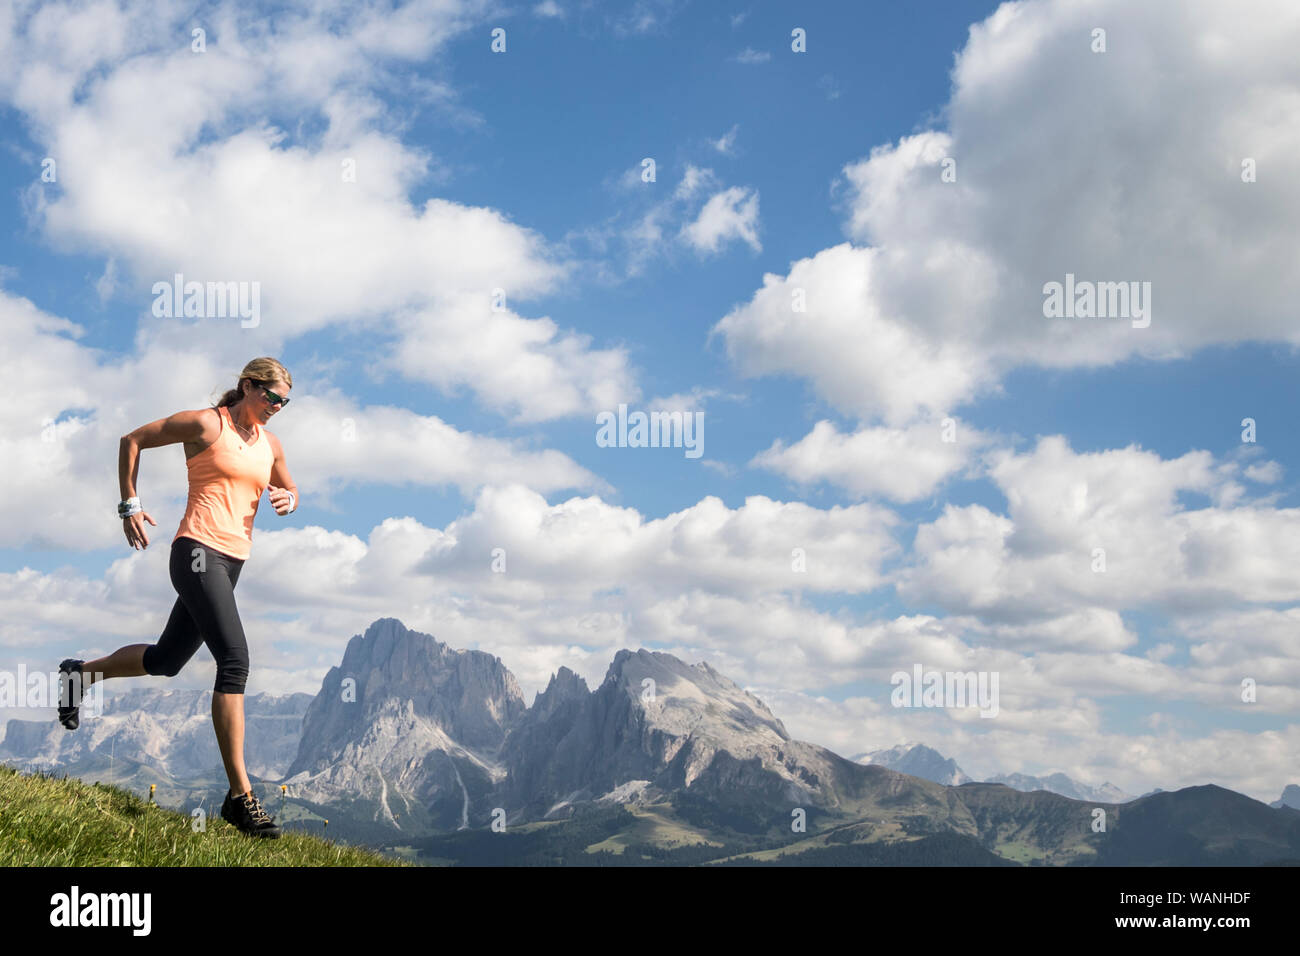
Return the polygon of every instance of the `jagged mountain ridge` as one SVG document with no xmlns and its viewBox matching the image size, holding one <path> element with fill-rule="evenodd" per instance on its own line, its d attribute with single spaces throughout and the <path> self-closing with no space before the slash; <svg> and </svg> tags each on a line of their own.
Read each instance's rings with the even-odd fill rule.
<svg viewBox="0 0 1300 956">
<path fill-rule="evenodd" d="M 500 809 L 511 824 L 561 814 L 576 803 L 598 800 L 654 800 L 681 788 L 721 800 L 801 802 L 814 806 L 837 806 L 837 778 L 853 765 L 823 748 L 794 740 L 765 704 L 705 663 L 690 665 L 662 652 L 620 650 L 615 656 L 602 683 L 594 690 L 568 668 L 562 668 L 528 708 L 514 679 L 499 659 L 478 651 L 458 651 L 386 617 L 350 640 L 341 665 L 330 670 L 304 718 L 302 742 L 286 779 L 298 797 L 322 804 L 349 800 L 360 813 L 373 806 L 374 819 L 402 829 L 445 828 L 483 825 Z M 345 697 L 349 678 L 356 700 Z"/>
<path fill-rule="evenodd" d="M 703 793 L 742 786 L 781 793 L 784 800 L 821 799 L 821 781 L 834 777 L 828 750 L 791 739 L 784 726 L 761 701 L 705 663 L 689 665 L 666 653 L 623 650 L 616 654 L 601 685 L 593 692 L 572 671 L 562 667 L 508 738 L 502 757 L 510 771 L 501 791 L 504 802 L 526 817 L 545 816 L 576 801 L 597 799 L 623 785 L 641 801 L 693 786 Z"/>
</svg>

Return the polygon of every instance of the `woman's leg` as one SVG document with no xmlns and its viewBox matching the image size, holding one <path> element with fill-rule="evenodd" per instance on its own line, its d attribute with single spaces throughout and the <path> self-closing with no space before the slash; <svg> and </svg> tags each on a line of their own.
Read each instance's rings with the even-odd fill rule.
<svg viewBox="0 0 1300 956">
<path fill-rule="evenodd" d="M 243 561 L 205 547 L 203 571 L 194 571 L 192 565 L 174 568 L 173 579 L 217 665 L 212 706 L 214 728 L 232 794 L 242 794 L 251 790 L 244 761 L 244 692 L 248 671 L 248 651 L 233 592 Z M 204 547 L 187 542 L 190 547 Z"/>
<path fill-rule="evenodd" d="M 218 741 L 231 790 L 236 795 L 246 793 L 252 789 L 246 773 L 244 758 L 244 694 L 213 692 L 212 713 Z"/>
<path fill-rule="evenodd" d="M 143 676 L 147 674 L 142 663 L 145 649 L 153 645 L 145 644 L 135 644 L 122 647 L 105 657 L 83 663 L 82 668 L 82 684 L 85 688 L 100 678 Z"/>
<path fill-rule="evenodd" d="M 229 611 L 225 616 L 228 625 L 223 629 L 224 641 L 219 649 L 210 643 L 214 657 L 219 664 L 212 705 L 214 722 L 231 792 L 238 795 L 249 792 L 252 788 L 247 776 L 244 757 L 245 722 L 244 703 L 244 689 L 248 672 L 249 659 L 246 640 L 234 601 L 233 591 L 243 564 L 228 562 L 231 590 Z"/>
</svg>

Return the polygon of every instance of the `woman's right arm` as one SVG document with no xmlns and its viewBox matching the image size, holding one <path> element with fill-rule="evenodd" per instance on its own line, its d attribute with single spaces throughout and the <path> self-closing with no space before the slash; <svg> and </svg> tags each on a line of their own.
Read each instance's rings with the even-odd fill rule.
<svg viewBox="0 0 1300 956">
<path fill-rule="evenodd" d="M 121 437 L 119 451 L 119 481 L 122 501 L 135 497 L 140 453 L 141 449 L 161 446 L 174 443 L 199 440 L 203 435 L 204 418 L 209 409 L 182 411 L 140 427 Z M 123 518 L 123 529 L 129 544 L 142 549 L 148 546 L 148 538 L 144 530 L 144 519 L 156 526 L 156 522 L 145 511 Z"/>
</svg>

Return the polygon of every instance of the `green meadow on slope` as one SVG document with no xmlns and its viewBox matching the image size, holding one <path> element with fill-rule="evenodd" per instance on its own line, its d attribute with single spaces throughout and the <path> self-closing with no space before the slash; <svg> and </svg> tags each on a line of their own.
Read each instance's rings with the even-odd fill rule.
<svg viewBox="0 0 1300 956">
<path fill-rule="evenodd" d="M 406 864 L 370 851 L 291 831 L 274 840 L 247 837 L 219 817 L 219 806 L 203 821 L 203 830 L 195 832 L 195 818 L 159 807 L 145 798 L 112 785 L 86 783 L 76 778 L 43 774 L 27 775 L 0 764 L 0 866 L 401 866 Z M 267 801 L 267 810 L 275 815 L 274 805 Z"/>
</svg>

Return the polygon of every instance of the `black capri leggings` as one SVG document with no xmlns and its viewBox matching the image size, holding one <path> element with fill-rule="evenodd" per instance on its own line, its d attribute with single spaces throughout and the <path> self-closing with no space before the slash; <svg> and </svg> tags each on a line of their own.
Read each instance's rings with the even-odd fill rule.
<svg viewBox="0 0 1300 956">
<path fill-rule="evenodd" d="M 144 671 L 153 676 L 176 676 L 203 642 L 207 644 L 217 664 L 215 692 L 244 694 L 249 668 L 248 647 L 234 598 L 233 590 L 244 561 L 215 550 L 192 538 L 181 536 L 172 542 L 169 566 L 170 579 L 179 595 L 165 628 L 157 643 L 146 647 L 143 658 Z M 196 550 L 202 551 L 200 563 Z"/>
</svg>

